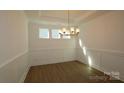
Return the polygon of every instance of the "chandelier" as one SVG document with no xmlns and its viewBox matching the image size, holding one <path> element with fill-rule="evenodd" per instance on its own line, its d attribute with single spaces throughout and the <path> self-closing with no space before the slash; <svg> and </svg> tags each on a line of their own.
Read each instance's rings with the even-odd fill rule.
<svg viewBox="0 0 124 93">
<path fill-rule="evenodd" d="M 76 26 L 72 26 L 74 27 L 70 26 L 70 18 L 69 9 L 68 11 L 68 26 L 66 27 L 62 27 L 64 28 L 60 29 L 59 34 L 62 36 L 78 36 L 78 35 L 80 31 L 80 29 Z"/>
</svg>

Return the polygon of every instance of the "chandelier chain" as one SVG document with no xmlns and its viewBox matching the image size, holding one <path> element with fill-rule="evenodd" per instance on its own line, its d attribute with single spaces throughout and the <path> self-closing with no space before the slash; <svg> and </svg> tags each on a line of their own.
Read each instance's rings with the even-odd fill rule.
<svg viewBox="0 0 124 93">
<path fill-rule="evenodd" d="M 70 26 L 70 20 L 69 9 L 68 12 L 68 29 Z"/>
</svg>

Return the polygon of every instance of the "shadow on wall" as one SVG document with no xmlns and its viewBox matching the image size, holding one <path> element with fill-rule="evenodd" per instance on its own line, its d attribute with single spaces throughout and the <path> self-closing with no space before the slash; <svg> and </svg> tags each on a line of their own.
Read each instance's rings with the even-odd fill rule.
<svg viewBox="0 0 124 93">
<path fill-rule="evenodd" d="M 78 39 L 79 45 L 80 47 L 83 52 L 84 56 L 88 63 L 86 63 L 90 66 L 92 66 L 92 60 L 90 56 L 87 52 L 87 49 L 81 39 L 80 38 Z"/>
</svg>

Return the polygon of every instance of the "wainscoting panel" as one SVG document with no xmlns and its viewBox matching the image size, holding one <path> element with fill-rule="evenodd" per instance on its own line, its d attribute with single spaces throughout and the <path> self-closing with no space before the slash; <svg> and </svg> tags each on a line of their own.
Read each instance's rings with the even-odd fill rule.
<svg viewBox="0 0 124 93">
<path fill-rule="evenodd" d="M 97 69 L 100 69 L 101 67 L 100 63 L 101 65 L 101 53 L 97 51 L 93 52 L 95 51 L 89 49 L 88 51 L 87 49 L 87 62 L 89 65 L 89 58 L 91 58 L 91 66 Z"/>
<path fill-rule="evenodd" d="M 30 61 L 30 65 L 33 66 L 37 65 L 50 64 L 54 63 L 63 62 L 75 60 L 75 49 L 73 48 L 69 48 L 65 49 L 41 49 L 31 50 L 30 53 L 30 57 L 29 55 Z"/>
<path fill-rule="evenodd" d="M 124 80 L 124 55 L 121 55 L 121 53 L 116 52 L 118 53 L 113 53 L 103 52 L 102 55 L 101 59 L 102 63 L 101 61 L 101 66 L 102 66 L 104 71 L 107 72 L 119 72 L 120 74 L 120 79 Z"/>
<path fill-rule="evenodd" d="M 27 70 L 29 69 L 28 64 L 28 53 L 26 52 L 22 54 L 15 58 L 16 59 L 11 60 L 11 62 L 8 61 L 6 64 L 1 66 L 0 69 L 0 82 L 3 83 L 1 82 L 6 83 L 12 83 L 23 82 L 27 73 L 25 72 L 29 72 Z"/>
<path fill-rule="evenodd" d="M 106 73 L 108 73 L 119 72 L 120 74 L 120 79 L 124 81 L 124 53 L 117 51 L 104 50 L 100 49 L 102 50 L 98 49 L 92 49 L 90 48 L 86 49 L 86 55 L 84 55 L 82 51 L 84 51 L 80 48 L 76 49 L 78 50 L 77 53 L 77 58 L 76 56 L 77 60 L 78 60 L 84 63 L 89 65 L 89 59 L 90 57 L 91 65 L 91 66 L 97 69 Z"/>
<path fill-rule="evenodd" d="M 88 64 L 86 60 L 86 56 L 85 58 L 82 48 L 77 48 L 76 51 L 76 58 L 77 60 L 86 64 Z"/>
</svg>

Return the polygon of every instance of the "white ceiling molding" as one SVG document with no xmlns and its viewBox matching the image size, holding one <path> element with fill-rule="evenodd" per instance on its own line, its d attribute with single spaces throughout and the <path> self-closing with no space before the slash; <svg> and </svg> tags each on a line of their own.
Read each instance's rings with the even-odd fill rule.
<svg viewBox="0 0 124 93">
<path fill-rule="evenodd" d="M 54 25 L 67 26 L 69 24 L 63 20 L 59 20 L 51 19 L 47 18 L 46 20 L 45 16 L 43 19 L 36 18 L 32 18 L 28 17 L 28 22 L 32 22 L 33 23 L 34 22 L 35 23 L 47 25 L 49 24 L 50 25 Z M 71 21 L 71 24 L 69 25 L 74 26 L 76 25 L 72 23 L 75 23 Z"/>
<path fill-rule="evenodd" d="M 41 24 L 44 24 L 57 25 L 67 26 L 67 17 L 68 19 L 67 13 L 68 15 L 67 10 L 26 10 L 25 12 L 29 21 L 29 22 L 33 22 Z M 70 10 L 70 25 L 75 26 L 79 25 L 83 23 L 93 19 L 104 14 L 108 12 L 108 11 L 88 10 Z"/>
<path fill-rule="evenodd" d="M 107 10 L 98 10 L 96 11 L 95 11 L 88 15 L 87 17 L 83 18 L 79 21 L 78 21 L 77 25 L 80 25 L 94 19 L 104 15 L 111 12 L 109 9 L 109 11 Z"/>
<path fill-rule="evenodd" d="M 79 22 L 84 19 L 86 19 L 86 18 L 94 13 L 96 13 L 96 10 L 91 10 L 93 11 L 90 11 L 84 14 L 85 15 L 80 15 L 79 17 L 75 19 L 75 22 Z"/>
</svg>

